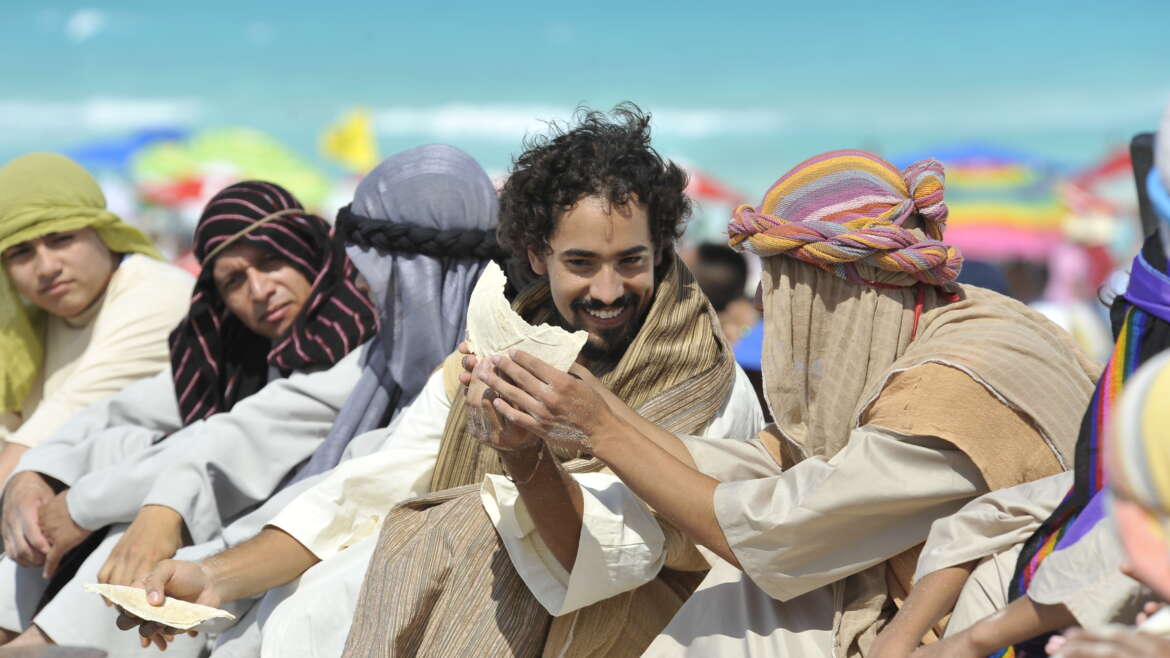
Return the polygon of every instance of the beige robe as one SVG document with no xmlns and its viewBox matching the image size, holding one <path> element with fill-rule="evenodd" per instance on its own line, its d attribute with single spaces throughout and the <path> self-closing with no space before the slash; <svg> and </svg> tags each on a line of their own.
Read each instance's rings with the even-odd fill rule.
<svg viewBox="0 0 1170 658">
<path fill-rule="evenodd" d="M 918 564 L 915 581 L 938 570 L 976 560 L 980 562 L 973 571 L 958 598 L 946 630 L 949 637 L 1008 605 L 1010 585 L 1022 545 L 1052 513 L 1072 484 L 1074 472 L 1067 472 L 980 496 L 955 514 L 937 521 L 932 527 Z M 1042 562 L 1029 588 L 1028 597 L 1039 604 L 1064 604 L 1083 628 L 1098 630 L 1112 624 L 1130 624 L 1143 603 L 1153 597 L 1149 590 L 1119 571 L 1124 555 L 1110 522 L 1104 520 L 1073 545 L 1055 552 Z"/>
<path fill-rule="evenodd" d="M 994 466 L 993 438 L 973 457 L 955 445 L 970 445 L 977 431 L 1015 441 L 1035 429 L 960 370 L 929 363 L 892 378 L 844 449 L 829 459 L 809 458 L 794 464 L 793 447 L 768 435 L 749 441 L 716 441 L 682 437 L 700 470 L 722 482 L 715 494 L 716 514 L 743 572 L 708 554 L 713 567 L 701 586 L 647 651 L 649 655 L 832 655 L 846 601 L 846 578 L 887 562 L 885 577 L 896 602 L 909 588 L 909 573 L 895 568 L 905 561 L 889 561 L 922 543 L 933 520 L 951 513 L 988 488 L 984 468 L 999 485 L 1008 471 Z M 513 486 L 502 478 L 490 478 L 482 491 L 485 505 L 519 574 L 547 611 L 561 616 L 650 581 L 661 568 L 693 569 L 688 553 L 675 544 L 686 541 L 657 520 L 632 494 L 615 500 L 615 491 L 594 474 L 578 476 L 588 509 L 610 509 L 609 522 L 585 524 L 573 573 L 566 573 L 535 533 Z M 948 428 L 926 410 L 913 410 L 923 386 L 950 391 L 947 397 L 967 401 L 952 411 Z M 1060 468 L 1051 452 L 1021 466 L 1015 476 Z M 579 631 L 571 626 L 557 634 L 555 626 L 548 643 L 553 648 Z"/>
<path fill-rule="evenodd" d="M 32 447 L 48 438 L 75 414 L 92 403 L 114 394 L 133 381 L 156 374 L 169 364 L 168 336 L 187 311 L 194 280 L 187 272 L 144 255 L 132 254 L 125 257 L 112 276 L 103 296 L 81 315 L 73 318 L 49 317 L 45 327 L 44 345 L 45 359 L 32 390 L 25 399 L 20 414 L 0 414 L 0 440 Z"/>
</svg>

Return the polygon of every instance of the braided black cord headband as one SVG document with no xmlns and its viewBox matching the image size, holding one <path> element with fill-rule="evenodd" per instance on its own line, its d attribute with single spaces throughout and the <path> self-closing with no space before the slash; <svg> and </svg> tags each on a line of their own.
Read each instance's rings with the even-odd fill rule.
<svg viewBox="0 0 1170 658">
<path fill-rule="evenodd" d="M 372 247 L 382 253 L 395 252 L 420 254 L 442 258 L 472 258 L 504 261 L 509 253 L 497 243 L 495 230 L 464 229 L 442 230 L 403 223 L 369 218 L 353 213 L 348 205 L 339 210 L 336 225 L 338 234 L 347 243 L 363 248 Z"/>
</svg>

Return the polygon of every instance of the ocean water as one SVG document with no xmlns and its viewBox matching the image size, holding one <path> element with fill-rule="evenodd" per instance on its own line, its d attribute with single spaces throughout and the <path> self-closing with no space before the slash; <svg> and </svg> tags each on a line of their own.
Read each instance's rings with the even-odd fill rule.
<svg viewBox="0 0 1170 658">
<path fill-rule="evenodd" d="M 266 130 L 326 169 L 315 145 L 322 129 L 356 105 L 372 109 L 382 155 L 422 143 L 447 142 L 466 149 L 494 173 L 504 173 L 526 135 L 544 130 L 542 121 L 568 118 L 580 103 L 601 108 L 630 99 L 654 114 L 655 143 L 660 151 L 719 177 L 752 199 L 795 162 L 827 149 L 861 147 L 892 156 L 957 141 L 982 141 L 1021 148 L 1073 167 L 1091 162 L 1139 131 L 1154 129 L 1170 97 L 1170 2 L 1082 2 L 885 3 L 842 1 L 831 3 L 432 2 L 406 3 L 233 2 L 59 4 L 5 0 L 0 15 L 0 161 L 33 149 L 56 150 L 145 127 L 245 125 Z"/>
</svg>

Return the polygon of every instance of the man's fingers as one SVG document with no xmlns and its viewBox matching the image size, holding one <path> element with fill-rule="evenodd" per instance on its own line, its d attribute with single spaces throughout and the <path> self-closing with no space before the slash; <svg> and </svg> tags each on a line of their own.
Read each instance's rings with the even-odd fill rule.
<svg viewBox="0 0 1170 658">
<path fill-rule="evenodd" d="M 115 621 L 116 626 L 121 630 L 126 631 L 134 628 L 143 623 L 143 620 L 119 608 L 118 609 L 120 613 Z"/>
<path fill-rule="evenodd" d="M 109 584 L 120 585 L 125 584 L 121 579 L 121 575 L 123 571 L 122 559 L 112 556 L 111 556 L 108 561 L 110 569 L 107 574 L 107 583 Z"/>
<path fill-rule="evenodd" d="M 468 355 L 472 354 L 470 347 L 466 340 L 459 342 L 457 347 L 457 351 L 463 354 Z"/>
<path fill-rule="evenodd" d="M 49 580 L 56 574 L 59 563 L 65 551 L 60 547 L 53 547 L 46 556 L 45 563 L 42 574 L 45 580 Z"/>
<path fill-rule="evenodd" d="M 50 543 L 47 539 L 42 531 L 36 514 L 30 511 L 24 517 L 25 534 L 31 547 L 43 554 L 47 554 L 51 547 Z"/>
<path fill-rule="evenodd" d="M 538 398 L 551 389 L 546 381 L 537 377 L 512 359 L 501 357 L 497 357 L 492 361 L 497 371 L 503 373 L 519 387 L 534 397 Z"/>
<path fill-rule="evenodd" d="M 108 558 L 99 571 L 98 576 L 98 582 L 101 584 L 109 584 L 109 576 L 112 569 L 112 558 Z"/>
<path fill-rule="evenodd" d="M 17 532 L 10 537 L 5 537 L 5 552 L 8 557 L 22 566 L 29 567 L 28 563 L 31 552 L 21 533 Z"/>
<path fill-rule="evenodd" d="M 565 374 L 538 358 L 522 350 L 513 350 L 509 352 L 509 357 L 518 364 L 542 381 L 553 385 L 559 379 L 565 376 Z"/>
<path fill-rule="evenodd" d="M 497 394 L 497 399 L 502 398 L 508 401 L 514 407 L 527 411 L 536 411 L 544 408 L 543 404 L 534 398 L 526 391 L 508 382 L 493 371 L 481 371 L 479 377 L 486 384 Z M 491 402 L 486 395 L 485 401 Z"/>
<path fill-rule="evenodd" d="M 173 563 L 165 562 L 159 564 L 142 578 L 141 583 L 141 587 L 146 591 L 147 601 L 152 605 L 162 605 L 165 600 L 165 586 L 172 576 L 174 571 Z"/>
<path fill-rule="evenodd" d="M 473 355 L 468 354 L 468 355 L 461 357 L 461 365 L 464 371 L 467 372 L 473 371 L 478 362 L 478 358 Z"/>
<path fill-rule="evenodd" d="M 539 437 L 544 437 L 545 435 L 540 424 L 528 414 L 517 410 L 508 404 L 504 399 L 496 398 L 493 402 L 493 406 L 498 413 L 510 422 L 515 424 L 529 433 Z"/>
</svg>

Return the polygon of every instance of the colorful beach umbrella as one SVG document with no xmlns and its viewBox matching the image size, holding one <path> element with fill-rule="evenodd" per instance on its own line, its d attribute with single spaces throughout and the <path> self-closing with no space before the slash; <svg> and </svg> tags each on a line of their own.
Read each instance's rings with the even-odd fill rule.
<svg viewBox="0 0 1170 658">
<path fill-rule="evenodd" d="M 935 148 L 894 158 L 895 164 L 904 167 L 917 160 L 930 157 L 940 160 L 946 166 L 946 201 L 950 211 L 947 226 L 947 241 L 959 247 L 967 258 L 990 261 L 1017 260 L 1045 262 L 1055 246 L 1064 240 L 1063 226 L 1067 213 L 1059 193 L 1062 172 L 1054 163 L 1024 152 L 988 144 L 961 144 Z"/>
<path fill-rule="evenodd" d="M 217 128 L 199 132 L 184 140 L 168 141 L 151 144 L 135 153 L 131 158 L 130 173 L 144 198 L 157 205 L 174 206 L 201 202 L 224 186 L 240 180 L 261 179 L 278 183 L 293 192 L 308 208 L 320 208 L 331 190 L 331 182 L 325 174 L 282 143 L 262 132 L 246 128 Z"/>
</svg>

